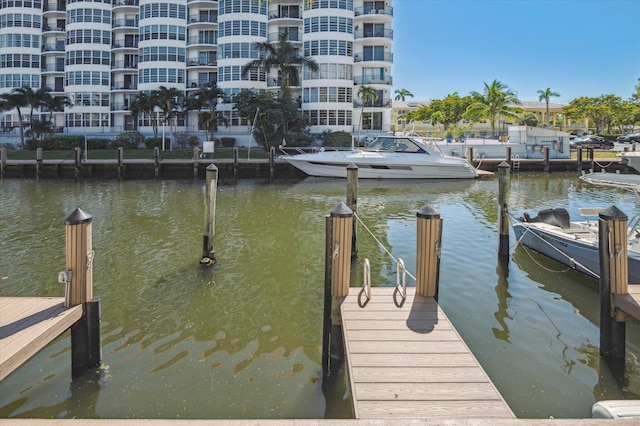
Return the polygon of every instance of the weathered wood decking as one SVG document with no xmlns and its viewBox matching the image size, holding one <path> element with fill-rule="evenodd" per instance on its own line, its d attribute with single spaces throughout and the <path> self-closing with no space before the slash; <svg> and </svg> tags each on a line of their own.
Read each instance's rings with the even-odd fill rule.
<svg viewBox="0 0 640 426">
<path fill-rule="evenodd" d="M 415 295 L 415 288 L 407 288 L 407 300 L 400 306 L 401 297 L 391 288 L 372 288 L 372 299 L 363 307 L 358 305 L 366 299 L 353 287 L 341 306 L 346 356 L 356 419 L 432 419 L 436 418 L 449 419 L 515 418 L 513 413 L 434 299 Z"/>
<path fill-rule="evenodd" d="M 64 309 L 64 297 L 7 297 L 0 299 L 0 380 L 2 380 L 50 342 L 68 329 L 81 318 L 83 311 L 82 305 Z"/>
</svg>

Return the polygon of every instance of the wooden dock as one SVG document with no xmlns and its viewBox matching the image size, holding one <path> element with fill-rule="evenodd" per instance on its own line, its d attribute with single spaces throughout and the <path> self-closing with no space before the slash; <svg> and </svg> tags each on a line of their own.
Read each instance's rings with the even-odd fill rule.
<svg viewBox="0 0 640 426">
<path fill-rule="evenodd" d="M 415 296 L 415 288 L 407 288 L 407 299 L 401 304 L 402 299 L 394 288 L 372 288 L 372 299 L 366 305 L 361 306 L 366 297 L 353 287 L 341 306 L 345 352 L 356 419 L 440 419 L 448 421 L 452 419 L 515 419 L 515 416 L 435 300 L 429 297 Z"/>
<path fill-rule="evenodd" d="M 83 306 L 79 305 L 69 308 L 64 308 L 64 297 L 2 297 L 0 301 L 0 380 L 2 380 L 45 346 L 68 329 L 82 317 L 83 311 Z"/>
</svg>

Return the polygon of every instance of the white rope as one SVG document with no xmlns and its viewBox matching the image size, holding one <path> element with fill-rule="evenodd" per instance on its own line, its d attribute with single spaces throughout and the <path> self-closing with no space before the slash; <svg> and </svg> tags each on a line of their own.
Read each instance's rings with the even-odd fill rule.
<svg viewBox="0 0 640 426">
<path fill-rule="evenodd" d="M 398 260 L 398 259 L 394 257 L 391 253 L 376 237 L 371 231 L 364 223 L 358 215 L 354 212 L 354 216 L 358 221 L 373 238 L 378 244 L 389 256 L 393 261 L 393 262 L 397 264 Z M 410 273 L 410 272 L 405 269 L 406 273 L 415 281 L 417 281 L 416 277 Z"/>
</svg>

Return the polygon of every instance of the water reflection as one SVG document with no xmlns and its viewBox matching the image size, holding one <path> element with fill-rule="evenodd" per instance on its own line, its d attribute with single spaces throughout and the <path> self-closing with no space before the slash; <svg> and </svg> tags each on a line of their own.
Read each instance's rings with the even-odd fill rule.
<svg viewBox="0 0 640 426">
<path fill-rule="evenodd" d="M 202 240 L 203 182 L 185 181 L 62 181 L 0 180 L 4 225 L 1 229 L 0 296 L 49 296 L 62 294 L 56 273 L 64 267 L 64 236 L 62 220 L 78 206 L 94 215 L 94 292 L 102 301 L 103 368 L 88 378 L 70 383 L 69 335 L 63 335 L 0 384 L 0 417 L 91 418 L 335 418 L 352 416 L 344 369 L 322 384 L 321 356 L 325 215 L 347 196 L 345 180 L 307 179 L 300 182 L 274 182 L 240 181 L 219 187 L 215 247 L 218 264 L 214 269 L 199 266 Z M 444 221 L 439 303 L 518 416 L 530 418 L 589 417 L 591 404 L 600 398 L 639 397 L 638 326 L 627 326 L 627 368 L 622 382 L 599 361 L 597 290 L 594 282 L 573 271 L 557 273 L 564 268 L 516 249 L 509 264 L 497 261 L 497 179 L 475 181 L 362 181 L 359 186 L 358 215 L 376 238 L 359 228 L 360 259 L 354 272 L 353 286 L 362 283 L 362 258 L 370 258 L 373 286 L 389 286 L 395 284 L 395 264 L 378 242 L 415 273 L 416 213 L 427 204 L 437 209 Z M 610 188 L 595 192 L 570 174 L 516 174 L 512 179 L 511 210 L 515 214 L 547 207 L 566 206 L 572 215 L 582 206 L 620 205 L 627 212 L 635 208 L 633 197 Z"/>
</svg>

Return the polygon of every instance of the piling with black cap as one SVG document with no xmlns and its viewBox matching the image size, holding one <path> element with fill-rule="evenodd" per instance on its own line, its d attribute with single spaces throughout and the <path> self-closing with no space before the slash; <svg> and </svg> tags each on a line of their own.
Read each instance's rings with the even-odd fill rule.
<svg viewBox="0 0 640 426">
<path fill-rule="evenodd" d="M 347 167 L 347 188 L 346 201 L 347 207 L 351 209 L 354 214 L 357 214 L 358 183 L 358 168 L 354 163 L 350 163 Z M 358 253 L 357 232 L 357 221 L 353 219 L 352 246 L 351 257 L 356 258 Z"/>
<path fill-rule="evenodd" d="M 439 272 L 441 248 L 442 227 L 443 221 L 437 211 L 430 206 L 425 206 L 417 212 L 417 240 L 416 263 L 417 267 L 416 276 L 416 294 L 427 297 L 434 297 L 437 301 L 439 282 Z"/>
<path fill-rule="evenodd" d="M 102 356 L 100 332 L 100 300 L 93 297 L 93 268 L 94 252 L 92 248 L 92 215 L 78 208 L 65 219 L 66 255 L 66 272 L 70 280 L 69 291 L 65 298 L 69 306 L 83 305 L 83 315 L 80 320 L 71 327 L 72 365 L 72 376 L 77 377 L 88 369 L 100 363 Z"/>
<path fill-rule="evenodd" d="M 502 257 L 508 257 L 509 253 L 509 227 L 508 208 L 510 184 L 510 165 L 503 161 L 498 167 L 499 179 L 499 247 L 498 254 Z"/>
<path fill-rule="evenodd" d="M 212 264 L 216 262 L 215 253 L 213 245 L 215 234 L 216 197 L 217 195 L 218 169 L 214 164 L 210 164 L 206 169 L 206 180 L 204 217 L 202 259 L 199 263 L 207 265 Z"/>
</svg>

